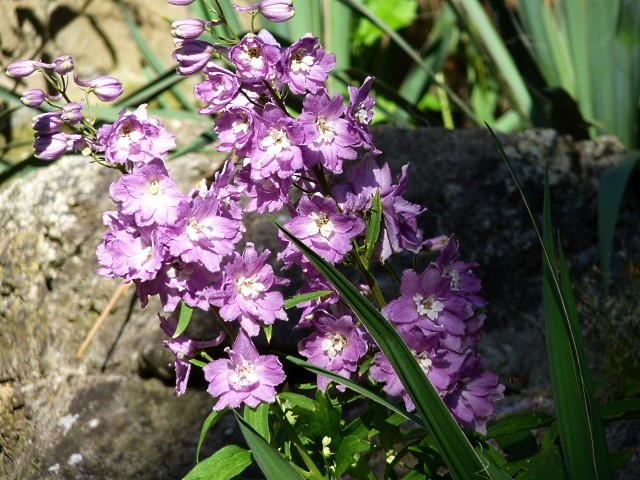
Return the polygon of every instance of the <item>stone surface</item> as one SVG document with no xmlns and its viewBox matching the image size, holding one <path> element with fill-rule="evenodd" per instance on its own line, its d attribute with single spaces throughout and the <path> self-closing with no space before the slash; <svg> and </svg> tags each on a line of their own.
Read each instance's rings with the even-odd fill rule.
<svg viewBox="0 0 640 480">
<path fill-rule="evenodd" d="M 107 193 L 114 174 L 79 157 L 67 157 L 24 178 L 12 180 L 0 190 L 0 223 L 4 226 L 0 244 L 0 478 L 106 478 L 166 479 L 182 477 L 193 465 L 200 425 L 214 404 L 196 383 L 185 398 L 173 398 L 167 352 L 162 348 L 155 303 L 142 311 L 130 290 L 118 304 L 81 361 L 74 360 L 75 351 L 119 283 L 96 276 L 95 248 L 103 232 L 99 214 L 112 206 Z M 500 411 L 527 408 L 550 408 L 548 377 L 546 371 L 539 282 L 540 254 L 520 199 L 489 135 L 483 130 L 450 131 L 431 129 L 408 131 L 386 128 L 376 130 L 377 143 L 396 174 L 404 163 L 411 162 L 408 198 L 429 208 L 421 221 L 428 235 L 456 232 L 465 259 L 481 263 L 480 273 L 490 306 L 483 349 L 488 367 L 495 369 L 510 389 Z M 539 219 L 544 163 L 549 160 L 555 223 L 561 230 L 564 246 L 580 295 L 581 308 L 586 310 L 598 290 L 595 195 L 597 178 L 602 169 L 623 159 L 623 150 L 612 138 L 574 144 L 550 131 L 534 131 L 502 138 Z M 617 278 L 637 287 L 637 278 L 625 273 L 623 259 L 639 258 L 637 181 L 635 177 L 624 205 L 615 263 Z M 190 156 L 171 162 L 168 167 L 185 190 L 220 166 L 220 157 Z M 246 223 L 250 235 L 257 244 L 277 249 L 272 240 L 273 225 L 265 216 L 249 218 Z M 232 422 L 226 422 L 207 441 L 205 453 L 238 438 Z M 633 430 L 622 428 L 611 433 L 617 445 L 628 448 L 638 443 Z M 620 289 L 620 303 L 629 290 Z"/>
</svg>

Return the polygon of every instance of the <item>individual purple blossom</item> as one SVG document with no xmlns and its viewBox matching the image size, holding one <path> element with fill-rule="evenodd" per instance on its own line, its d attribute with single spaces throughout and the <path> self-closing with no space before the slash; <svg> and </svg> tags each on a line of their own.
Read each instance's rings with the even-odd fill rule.
<svg viewBox="0 0 640 480">
<path fill-rule="evenodd" d="M 178 322 L 173 316 L 166 318 L 158 314 L 160 321 L 160 326 L 163 331 L 170 339 L 163 341 L 163 346 L 170 350 L 175 356 L 174 366 L 176 374 L 176 386 L 174 391 L 174 395 L 179 396 L 183 395 L 186 390 L 191 370 L 191 364 L 189 359 L 195 357 L 197 350 L 213 347 L 219 345 L 225 338 L 224 332 L 220 333 L 215 339 L 200 341 L 191 339 L 182 334 L 175 338 L 173 336 L 176 330 Z"/>
<path fill-rule="evenodd" d="M 109 102 L 116 100 L 123 92 L 123 87 L 121 81 L 111 76 L 100 76 L 84 81 L 79 79 L 78 75 L 74 73 L 74 82 L 81 87 L 87 88 L 87 93 L 93 93 L 100 101 Z"/>
<path fill-rule="evenodd" d="M 349 102 L 346 109 L 346 118 L 357 132 L 359 135 L 363 146 L 375 154 L 381 153 L 375 146 L 370 132 L 368 128 L 373 118 L 373 108 L 375 104 L 375 99 L 369 93 L 374 80 L 374 77 L 367 77 L 359 88 L 348 86 L 349 98 Z"/>
<path fill-rule="evenodd" d="M 254 148 L 254 139 L 255 135 L 254 122 L 255 115 L 252 109 L 242 106 L 230 105 L 222 111 L 215 124 L 214 130 L 218 135 L 219 143 L 217 147 L 218 150 L 228 152 L 235 151 L 238 156 L 248 156 Z"/>
<path fill-rule="evenodd" d="M 295 14 L 292 0 L 261 0 L 259 3 L 259 12 L 268 20 L 275 23 L 279 23 L 284 22 L 292 18 Z"/>
<path fill-rule="evenodd" d="M 230 359 L 219 359 L 209 363 L 203 369 L 205 377 L 209 384 L 207 392 L 218 400 L 213 409 L 221 410 L 227 407 L 236 408 L 243 403 L 253 409 L 261 403 L 271 403 L 275 401 L 275 387 L 285 381 L 286 376 L 278 359 L 273 355 L 260 355 L 248 336 L 241 330 L 234 343 L 232 348 L 227 347 L 225 351 Z"/>
<path fill-rule="evenodd" d="M 494 402 L 503 399 L 504 385 L 500 384 L 497 376 L 492 372 L 483 370 L 481 356 L 468 352 L 458 372 L 457 385 L 442 399 L 458 423 L 467 428 L 472 429 L 482 434 L 486 434 L 486 424 L 488 419 L 494 412 Z"/>
<path fill-rule="evenodd" d="M 167 131 L 157 118 L 148 117 L 145 103 L 132 112 L 123 109 L 114 124 L 102 126 L 98 131 L 97 136 L 98 140 L 103 147 L 106 161 L 110 163 L 126 165 L 130 164 L 135 165 L 147 163 L 155 158 L 164 159 L 168 151 L 175 148 L 175 136 Z"/>
<path fill-rule="evenodd" d="M 323 88 L 315 95 L 307 95 L 304 100 L 302 112 L 298 118 L 305 128 L 305 141 L 304 156 L 307 167 L 311 167 L 318 164 L 323 166 L 329 171 L 335 173 L 342 173 L 342 160 L 347 159 L 355 159 L 357 155 L 355 148 L 360 143 L 358 135 L 343 117 L 344 110 L 343 97 L 337 94 L 331 99 Z"/>
<path fill-rule="evenodd" d="M 195 74 L 204 68 L 210 60 L 215 48 L 212 44 L 204 41 L 193 39 L 178 41 L 176 47 L 173 53 L 173 58 L 178 64 L 176 71 L 178 75 L 185 76 Z"/>
<path fill-rule="evenodd" d="M 300 146 L 304 141 L 304 133 L 303 126 L 296 120 L 288 116 L 273 104 L 269 103 L 265 105 L 261 120 L 256 129 L 255 147 L 250 156 L 251 176 L 255 182 L 276 175 L 281 178 L 289 178 L 304 167 Z"/>
<path fill-rule="evenodd" d="M 181 39 L 194 39 L 200 36 L 211 23 L 197 18 L 189 18 L 175 21 L 171 25 L 172 29 L 170 33 L 173 37 Z"/>
<path fill-rule="evenodd" d="M 238 93 L 239 87 L 239 83 L 237 77 L 228 70 L 220 67 L 210 62 L 203 70 L 208 79 L 203 82 L 196 84 L 194 88 L 194 96 L 207 105 L 197 111 L 203 115 L 209 115 L 220 111 L 232 101 Z"/>
<path fill-rule="evenodd" d="M 191 4 L 196 0 L 167 0 L 168 3 L 173 5 L 180 6 L 186 6 Z"/>
<path fill-rule="evenodd" d="M 62 76 L 67 74 L 74 70 L 74 64 L 71 55 L 64 54 L 56 57 L 53 63 L 54 67 L 54 71 L 58 74 Z"/>
<path fill-rule="evenodd" d="M 52 134 L 60 131 L 64 123 L 61 112 L 46 112 L 33 117 L 32 122 L 32 127 L 36 132 L 38 134 Z"/>
<path fill-rule="evenodd" d="M 78 135 L 72 135 L 61 132 L 54 133 L 45 133 L 36 135 L 33 146 L 35 156 L 40 159 L 50 161 L 55 160 L 63 156 L 68 151 L 74 148 L 75 141 L 81 137 Z"/>
<path fill-rule="evenodd" d="M 253 243 L 247 243 L 242 255 L 237 253 L 225 264 L 224 269 L 223 291 L 219 313 L 222 319 L 229 322 L 237 320 L 246 334 L 252 337 L 258 335 L 262 325 L 272 325 L 276 319 L 286 320 L 287 316 L 284 310 L 284 300 L 281 292 L 271 290 L 276 285 L 286 285 L 288 281 L 275 275 L 271 266 L 266 263 L 270 252 L 266 250 L 258 256 Z"/>
<path fill-rule="evenodd" d="M 174 181 L 170 178 L 164 163 L 158 159 L 154 159 L 130 173 L 121 176 L 119 180 L 113 183 L 110 188 L 111 197 L 120 207 L 124 214 L 133 216 L 137 224 L 141 226 L 158 225 L 174 225 L 178 220 L 188 202 L 188 198 L 179 191 Z"/>
<path fill-rule="evenodd" d="M 83 107 L 83 103 L 69 102 L 62 106 L 61 115 L 62 120 L 66 123 L 72 125 L 76 125 L 82 122 L 84 118 L 82 111 Z"/>
<path fill-rule="evenodd" d="M 318 312 L 312 322 L 315 332 L 300 341 L 298 348 L 300 354 L 307 358 L 310 363 L 348 378 L 357 370 L 359 361 L 367 353 L 367 344 L 360 336 L 355 326 L 353 317 L 347 315 L 337 318 L 327 312 Z M 320 390 L 325 391 L 331 380 L 327 377 L 318 374 L 317 385 Z M 337 389 L 344 391 L 346 387 L 340 384 Z"/>
<path fill-rule="evenodd" d="M 264 80 L 269 81 L 275 77 L 277 72 L 277 66 L 280 60 L 280 48 L 277 42 L 268 31 L 263 30 L 257 34 L 249 33 L 244 36 L 239 43 L 230 49 L 229 54 L 229 59 L 235 66 L 238 77 L 244 82 L 252 83 L 256 82 L 260 83 Z"/>
<path fill-rule="evenodd" d="M 54 66 L 51 64 L 30 60 L 19 60 L 10 64 L 9 64 L 6 70 L 6 75 L 13 78 L 21 78 L 29 76 L 39 69 L 46 68 L 50 68 Z"/>
<path fill-rule="evenodd" d="M 441 276 L 437 268 L 430 266 L 420 276 L 414 270 L 404 270 L 401 281 L 401 296 L 397 299 L 390 302 L 382 308 L 382 314 L 401 330 L 416 330 L 427 336 L 437 331 L 455 337 L 462 338 L 466 332 L 466 326 L 465 321 L 473 315 L 473 311 L 469 302 L 451 292 L 449 280 Z M 459 349 L 463 342 L 457 343 Z M 450 341 L 455 342 L 452 337 Z"/>
<path fill-rule="evenodd" d="M 341 214 L 334 200 L 325 198 L 320 194 L 316 194 L 311 197 L 302 197 L 297 207 L 297 215 L 283 225 L 289 232 L 327 261 L 334 263 L 339 262 L 352 248 L 352 239 L 364 231 L 364 223 L 361 218 L 351 214 Z M 301 259 L 302 253 L 279 232 L 280 237 L 287 242 L 287 246 L 278 258 L 284 260 L 287 265 Z"/>
<path fill-rule="evenodd" d="M 40 89 L 33 89 L 26 91 L 22 97 L 20 97 L 20 101 L 26 106 L 32 108 L 36 108 L 42 105 L 47 97 L 46 93 Z"/>
<path fill-rule="evenodd" d="M 321 297 L 305 302 L 299 303 L 296 307 L 302 309 L 301 316 L 296 328 L 311 326 L 311 322 L 318 311 L 324 310 L 327 311 L 339 301 L 339 296 L 332 285 L 328 281 L 325 277 L 312 266 L 308 265 L 303 272 L 303 282 L 297 294 L 303 295 L 303 294 L 321 291 L 329 291 L 330 293 Z"/>
<path fill-rule="evenodd" d="M 283 52 L 281 61 L 282 67 L 282 73 L 281 82 L 286 84 L 290 91 L 297 94 L 303 94 L 308 91 L 314 94 L 320 89 L 324 88 L 324 83 L 328 77 L 328 72 L 332 70 L 336 64 L 335 55 L 326 53 L 319 43 L 317 38 L 310 34 L 306 34 L 288 48 Z"/>
<path fill-rule="evenodd" d="M 256 211 L 260 214 L 267 212 L 275 212 L 281 209 L 288 199 L 288 192 L 293 183 L 292 179 L 283 179 L 275 175 L 257 181 L 251 180 L 251 169 L 250 160 L 247 160 L 247 165 L 236 173 L 235 178 L 235 182 L 242 190 L 248 201 L 245 206 L 246 211 Z"/>
</svg>

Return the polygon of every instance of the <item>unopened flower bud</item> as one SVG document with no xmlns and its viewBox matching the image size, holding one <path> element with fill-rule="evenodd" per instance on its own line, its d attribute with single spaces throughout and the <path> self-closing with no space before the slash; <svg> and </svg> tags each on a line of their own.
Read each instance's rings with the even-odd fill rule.
<svg viewBox="0 0 640 480">
<path fill-rule="evenodd" d="M 259 12 L 268 20 L 275 23 L 284 22 L 292 18 L 295 14 L 295 12 L 292 4 L 292 0 L 262 0 L 259 5 Z"/>
<path fill-rule="evenodd" d="M 61 55 L 57 57 L 54 61 L 54 71 L 60 75 L 64 75 L 69 73 L 74 70 L 74 65 L 73 60 L 71 56 L 64 54 L 66 55 Z"/>
<path fill-rule="evenodd" d="M 27 91 L 20 99 L 23 104 L 28 107 L 35 108 L 41 106 L 44 102 L 46 97 L 46 93 L 40 89 L 33 89 Z"/>
<path fill-rule="evenodd" d="M 176 38 L 185 39 L 195 39 L 203 33 L 208 23 L 200 19 L 190 18 L 172 22 L 172 26 L 171 35 Z"/>
<path fill-rule="evenodd" d="M 174 60 L 179 64 L 176 70 L 179 75 L 191 75 L 201 70 L 208 63 L 215 48 L 210 43 L 198 40 L 185 40 L 179 44 L 178 48 L 174 51 L 173 56 Z"/>
<path fill-rule="evenodd" d="M 62 129 L 63 121 L 60 112 L 48 112 L 37 115 L 33 118 L 32 124 L 32 128 L 39 134 L 52 134 L 60 131 L 61 127 Z"/>
<path fill-rule="evenodd" d="M 121 82 L 116 78 L 109 76 L 99 76 L 89 80 L 85 81 L 80 80 L 77 74 L 74 74 L 74 81 L 78 86 L 88 88 L 90 93 L 94 93 L 99 100 L 106 102 L 114 101 L 116 99 L 123 93 L 123 87 Z"/>
<path fill-rule="evenodd" d="M 191 4 L 196 0 L 167 0 L 168 3 L 173 5 L 180 6 L 186 6 Z"/>
<path fill-rule="evenodd" d="M 33 147 L 34 147 L 35 155 L 39 159 L 52 161 L 62 157 L 67 151 L 69 147 L 68 143 L 70 136 L 64 133 L 60 132 L 56 133 L 40 135 L 36 136 Z"/>
<path fill-rule="evenodd" d="M 84 118 L 82 112 L 83 105 L 81 103 L 73 102 L 69 102 L 62 107 L 61 117 L 63 121 L 71 125 L 79 124 Z"/>
<path fill-rule="evenodd" d="M 44 68 L 48 68 L 52 67 L 52 64 L 48 64 L 31 60 L 19 60 L 8 65 L 6 72 L 6 75 L 13 78 L 21 78 L 26 77 L 30 75 L 36 71 L 39 67 Z"/>
</svg>

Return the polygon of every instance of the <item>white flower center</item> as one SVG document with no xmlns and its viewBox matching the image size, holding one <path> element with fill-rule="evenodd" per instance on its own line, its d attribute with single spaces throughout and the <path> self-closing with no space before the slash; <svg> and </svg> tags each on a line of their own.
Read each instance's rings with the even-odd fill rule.
<svg viewBox="0 0 640 480">
<path fill-rule="evenodd" d="M 236 279 L 236 286 L 237 290 L 242 296 L 247 297 L 254 299 L 258 297 L 260 293 L 265 291 L 265 285 L 257 281 L 257 274 L 248 277 L 242 276 Z"/>
<path fill-rule="evenodd" d="M 232 122 L 232 132 L 235 134 L 245 134 L 248 132 L 249 128 L 248 122 L 246 117 L 240 117 L 240 118 Z"/>
<path fill-rule="evenodd" d="M 438 318 L 439 312 L 442 312 L 444 309 L 444 304 L 436 299 L 435 301 L 434 295 L 430 295 L 426 300 L 421 294 L 414 294 L 412 297 L 416 305 L 416 309 L 419 314 L 423 316 L 426 315 L 429 319 L 434 320 Z"/>
<path fill-rule="evenodd" d="M 291 57 L 291 61 L 290 63 L 291 69 L 294 73 L 305 72 L 309 72 L 314 63 L 314 58 L 310 55 L 305 55 L 305 50 L 300 47 Z"/>
<path fill-rule="evenodd" d="M 160 185 L 158 181 L 154 180 L 149 184 L 148 189 L 148 193 L 151 195 L 157 195 L 160 191 Z"/>
<path fill-rule="evenodd" d="M 356 121 L 361 124 L 368 124 L 368 113 L 366 109 L 364 107 L 362 103 L 358 106 L 358 107 L 357 111 L 356 111 L 354 116 Z"/>
<path fill-rule="evenodd" d="M 255 69 L 259 69 L 263 68 L 264 62 L 262 55 L 261 49 L 257 47 L 250 47 L 246 45 L 243 48 L 243 53 L 239 57 L 244 63 L 249 63 L 251 67 Z"/>
<path fill-rule="evenodd" d="M 254 363 L 243 363 L 243 364 L 236 367 L 233 373 L 230 378 L 230 382 L 239 387 L 246 387 L 254 384 L 259 381 L 259 377 L 256 371 Z"/>
<path fill-rule="evenodd" d="M 309 235 L 315 235 L 319 233 L 322 237 L 326 238 L 330 236 L 334 229 L 334 225 L 331 220 L 328 219 L 327 215 L 323 212 L 319 214 L 313 211 L 309 216 L 313 223 L 310 224 L 309 229 Z"/>
<path fill-rule="evenodd" d="M 426 352 L 422 352 L 418 354 L 416 354 L 413 350 L 412 352 L 418 363 L 426 374 L 428 373 L 431 368 L 432 364 L 432 360 L 429 358 L 427 353 Z"/>
<path fill-rule="evenodd" d="M 332 143 L 334 138 L 334 134 L 333 129 L 331 124 L 327 122 L 323 117 L 316 119 L 316 126 L 320 135 L 314 142 L 315 143 L 323 142 L 326 143 Z"/>
<path fill-rule="evenodd" d="M 199 234 L 204 228 L 204 226 L 199 224 L 196 219 L 192 217 L 189 222 L 186 228 L 186 232 L 188 237 L 191 241 L 195 241 L 199 239 Z"/>
<path fill-rule="evenodd" d="M 446 267 L 443 272 L 443 276 L 446 277 L 450 277 L 451 281 L 450 285 L 451 285 L 452 288 L 457 289 L 459 288 L 460 276 L 459 272 L 450 267 Z"/>
<path fill-rule="evenodd" d="M 266 149 L 267 153 L 271 156 L 277 155 L 290 146 L 291 144 L 285 130 L 269 129 L 269 135 L 262 140 L 261 146 Z"/>
<path fill-rule="evenodd" d="M 347 344 L 347 340 L 342 334 L 338 333 L 326 333 L 321 345 L 323 350 L 326 354 L 329 359 L 332 360 L 339 354 L 344 350 Z"/>
</svg>

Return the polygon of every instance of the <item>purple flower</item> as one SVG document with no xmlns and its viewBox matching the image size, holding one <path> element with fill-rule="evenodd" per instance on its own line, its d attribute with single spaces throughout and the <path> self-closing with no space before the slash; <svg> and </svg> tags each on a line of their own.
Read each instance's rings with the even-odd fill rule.
<svg viewBox="0 0 640 480">
<path fill-rule="evenodd" d="M 62 120 L 66 123 L 71 125 L 75 125 L 81 122 L 84 118 L 82 113 L 83 105 L 82 103 L 70 102 L 62 106 L 61 116 Z"/>
<path fill-rule="evenodd" d="M 229 152 L 235 150 L 238 156 L 248 156 L 254 147 L 254 138 L 255 134 L 254 125 L 254 114 L 252 110 L 242 106 L 230 105 L 222 111 L 214 126 L 214 130 L 218 135 L 219 145 L 218 143 L 217 150 Z"/>
<path fill-rule="evenodd" d="M 13 78 L 21 78 L 29 76 L 33 73 L 40 68 L 50 68 L 54 65 L 41 62 L 30 60 L 19 60 L 8 65 L 6 72 L 6 75 Z"/>
<path fill-rule="evenodd" d="M 47 112 L 34 116 L 32 122 L 32 127 L 36 132 L 38 134 L 51 134 L 59 132 L 64 122 L 60 112 Z"/>
<path fill-rule="evenodd" d="M 164 159 L 168 151 L 175 148 L 175 136 L 168 132 L 157 119 L 148 117 L 145 103 L 132 112 L 122 109 L 116 122 L 112 125 L 105 125 L 98 130 L 97 139 L 104 146 L 105 158 L 108 162 L 118 164 L 145 164 L 155 158 Z"/>
<path fill-rule="evenodd" d="M 296 120 L 286 115 L 275 105 L 269 103 L 265 105 L 261 121 L 256 129 L 255 148 L 251 155 L 251 177 L 255 182 L 276 175 L 282 178 L 288 178 L 303 168 L 303 160 L 300 146 L 304 140 L 303 126 Z"/>
<path fill-rule="evenodd" d="M 313 321 L 315 331 L 312 335 L 301 340 L 298 347 L 300 354 L 308 358 L 309 362 L 339 375 L 349 378 L 357 370 L 359 361 L 367 351 L 367 344 L 360 336 L 354 325 L 354 319 L 347 314 L 338 319 L 327 312 L 318 312 Z M 320 390 L 325 391 L 331 380 L 318 374 L 317 385 Z M 340 384 L 337 389 L 344 391 L 346 387 Z"/>
<path fill-rule="evenodd" d="M 281 82 L 286 84 L 292 93 L 303 94 L 308 91 L 314 94 L 320 89 L 324 88 L 324 83 L 328 77 L 328 72 L 334 68 L 336 63 L 335 59 L 335 55 L 326 53 L 320 45 L 317 38 L 310 34 L 306 34 L 283 52 L 281 61 L 282 67 L 282 75 Z"/>
<path fill-rule="evenodd" d="M 131 173 L 121 176 L 119 180 L 111 185 L 110 192 L 112 199 L 120 206 L 123 213 L 134 217 L 137 224 L 141 226 L 158 225 L 172 225 L 177 222 L 182 211 L 181 207 L 188 203 L 187 197 L 178 190 L 174 181 L 170 178 L 163 162 L 159 159 L 155 159 L 138 168 Z"/>
<path fill-rule="evenodd" d="M 234 99 L 238 92 L 239 84 L 237 77 L 227 70 L 219 67 L 210 62 L 204 69 L 207 79 L 206 81 L 196 84 L 194 88 L 194 96 L 206 104 L 206 106 L 198 110 L 199 114 L 208 115 L 220 111 Z"/>
<path fill-rule="evenodd" d="M 333 263 L 339 262 L 352 248 L 351 240 L 364 231 L 364 223 L 362 219 L 352 214 L 344 214 L 340 213 L 335 202 L 331 199 L 324 198 L 321 194 L 316 194 L 310 198 L 306 197 L 301 197 L 297 210 L 298 214 L 283 226 L 306 245 L 313 249 L 316 253 L 326 260 Z M 296 247 L 287 240 L 280 231 L 279 236 L 287 243 L 287 247 L 279 254 L 278 258 L 284 260 L 286 264 L 290 264 L 300 259 L 302 255 Z"/>
<path fill-rule="evenodd" d="M 261 325 L 272 325 L 276 319 L 286 320 L 287 316 L 284 310 L 284 301 L 281 293 L 276 291 L 270 291 L 274 285 L 283 285 L 289 283 L 285 279 L 275 276 L 272 267 L 266 263 L 270 251 L 266 250 L 258 256 L 252 243 L 247 243 L 242 255 L 235 253 L 233 258 L 226 263 L 224 270 L 222 305 L 219 312 L 223 320 L 228 321 L 238 320 L 243 330 L 250 336 L 255 336 L 259 334 Z"/>
<path fill-rule="evenodd" d="M 299 119 L 305 127 L 305 145 L 304 154 L 305 162 L 309 168 L 319 163 L 332 173 L 342 173 L 342 159 L 355 159 L 357 155 L 355 148 L 360 143 L 358 135 L 343 117 L 344 110 L 343 97 L 337 93 L 331 100 L 325 90 L 319 90 L 316 95 L 307 95 L 304 100 L 302 113 L 300 114 Z"/>
<path fill-rule="evenodd" d="M 24 93 L 20 100 L 25 106 L 32 108 L 36 108 L 42 105 L 47 97 L 46 93 L 40 89 L 31 89 Z"/>
<path fill-rule="evenodd" d="M 280 210 L 287 201 L 288 192 L 293 183 L 291 179 L 282 179 L 275 175 L 256 181 L 251 180 L 251 168 L 250 163 L 235 174 L 235 181 L 249 200 L 245 207 L 247 211 L 256 211 L 261 214 L 267 212 L 274 212 Z"/>
<path fill-rule="evenodd" d="M 74 74 L 74 81 L 77 85 L 88 89 L 88 93 L 92 93 L 100 100 L 106 102 L 111 102 L 118 98 L 123 92 L 123 87 L 121 82 L 116 78 L 109 76 L 100 76 L 84 81 L 80 80 L 77 74 Z"/>
<path fill-rule="evenodd" d="M 52 161 L 61 157 L 68 151 L 73 148 L 74 140 L 80 136 L 66 134 L 61 132 L 55 133 L 46 133 L 36 135 L 33 146 L 36 158 Z"/>
<path fill-rule="evenodd" d="M 64 55 L 60 55 L 55 58 L 54 63 L 54 71 L 60 75 L 65 75 L 71 72 L 74 68 L 74 64 L 71 55 L 65 54 Z"/>
<path fill-rule="evenodd" d="M 469 302 L 451 293 L 450 282 L 442 277 L 436 268 L 429 266 L 420 276 L 414 270 L 405 270 L 402 275 L 401 286 L 401 297 L 390 302 L 382 309 L 382 314 L 402 330 L 416 330 L 427 336 L 437 332 L 441 332 L 457 337 L 463 337 L 466 332 L 465 321 L 473 315 L 473 311 Z"/>
<path fill-rule="evenodd" d="M 292 18 L 295 14 L 292 2 L 292 0 L 261 0 L 258 7 L 261 14 L 268 20 L 275 23 L 284 22 Z"/>
<path fill-rule="evenodd" d="M 211 347 L 219 345 L 225 339 L 225 334 L 221 333 L 217 338 L 211 340 L 201 341 L 193 340 L 182 334 L 175 338 L 172 338 L 177 326 L 177 320 L 173 317 L 165 318 L 158 314 L 160 321 L 160 326 L 163 331 L 171 339 L 163 341 L 163 346 L 169 349 L 175 356 L 174 366 L 176 373 L 176 386 L 174 391 L 174 395 L 179 396 L 183 395 L 186 390 L 191 369 L 191 364 L 188 359 L 195 357 L 197 350 Z"/>
<path fill-rule="evenodd" d="M 205 29 L 212 22 L 206 22 L 203 20 L 196 18 L 189 18 L 175 21 L 171 24 L 172 29 L 170 33 L 173 37 L 181 39 L 195 39 L 203 33 Z"/>
<path fill-rule="evenodd" d="M 209 363 L 203 368 L 206 380 L 210 383 L 207 392 L 218 399 L 213 410 L 221 410 L 226 407 L 237 408 L 243 403 L 253 408 L 264 402 L 271 403 L 275 401 L 275 387 L 285 381 L 286 376 L 278 359 L 273 355 L 260 355 L 251 341 L 244 332 L 240 331 L 231 350 L 228 346 L 224 351 L 229 355 L 229 359 L 220 359 Z"/>
<path fill-rule="evenodd" d="M 212 54 L 215 50 L 214 46 L 207 42 L 199 40 L 192 39 L 190 40 L 184 40 L 176 44 L 177 48 L 173 51 L 173 58 L 178 64 L 176 71 L 178 75 L 191 75 L 203 69 L 211 59 Z"/>
<path fill-rule="evenodd" d="M 494 402 L 503 399 L 504 385 L 500 384 L 496 374 L 482 369 L 482 361 L 479 355 L 468 352 L 460 368 L 456 387 L 442 399 L 460 425 L 474 430 L 482 434 L 486 434 L 486 424 L 488 419 L 494 412 Z"/>
<path fill-rule="evenodd" d="M 173 5 L 180 6 L 186 6 L 191 4 L 196 0 L 167 0 L 168 3 Z"/>
<path fill-rule="evenodd" d="M 262 30 L 258 35 L 251 33 L 246 34 L 239 43 L 229 50 L 229 58 L 236 68 L 237 74 L 241 80 L 249 83 L 254 82 L 260 83 L 264 80 L 268 81 L 275 77 L 277 71 L 276 67 L 280 59 L 280 47 L 274 38 L 266 30 Z"/>
<path fill-rule="evenodd" d="M 346 112 L 346 118 L 358 133 L 364 146 L 374 154 L 382 153 L 374 146 L 368 127 L 372 120 L 373 116 L 373 108 L 375 104 L 375 99 L 368 95 L 374 80 L 374 77 L 367 77 L 359 89 L 350 85 L 348 88 L 349 96 L 349 101 Z"/>
</svg>

